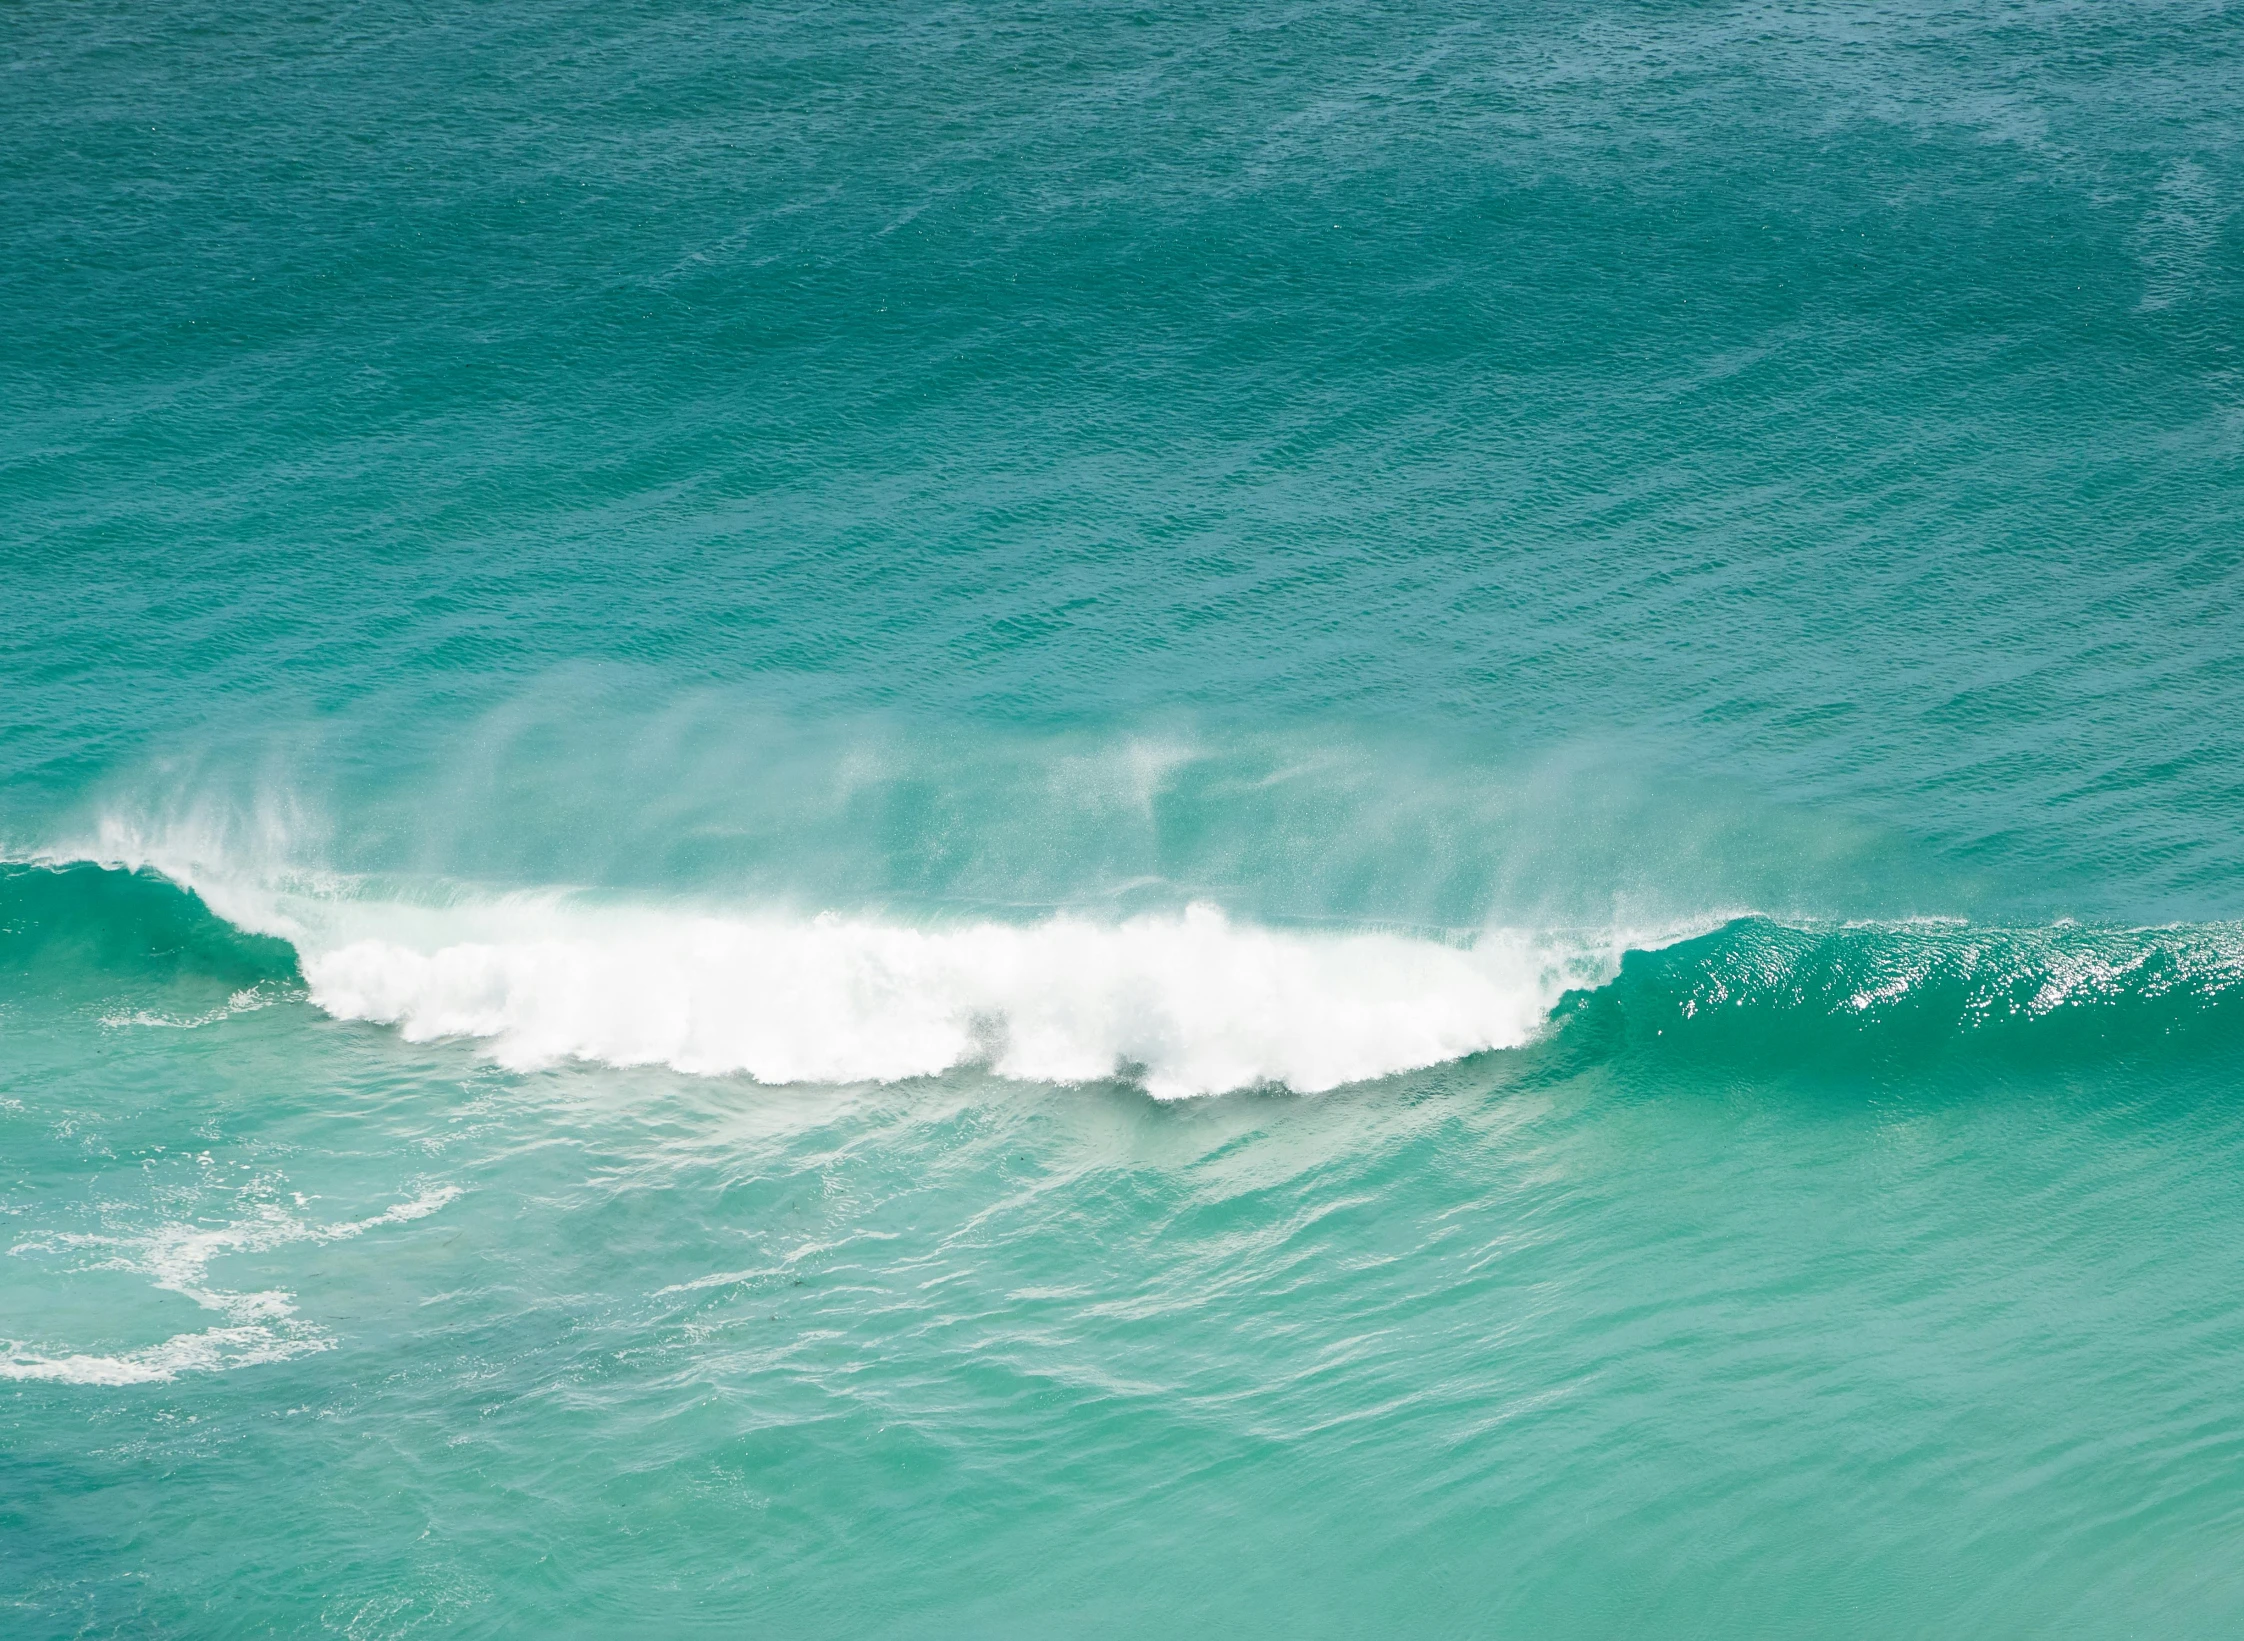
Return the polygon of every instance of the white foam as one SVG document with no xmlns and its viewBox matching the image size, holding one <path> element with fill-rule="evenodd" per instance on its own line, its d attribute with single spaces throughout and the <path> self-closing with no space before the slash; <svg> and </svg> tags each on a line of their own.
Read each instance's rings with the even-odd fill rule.
<svg viewBox="0 0 2244 1641">
<path fill-rule="evenodd" d="M 456 1187 L 440 1187 L 365 1219 L 321 1226 L 300 1220 L 275 1204 L 261 1204 L 253 1215 L 218 1227 L 171 1221 L 137 1237 L 65 1233 L 18 1243 L 10 1252 L 18 1254 L 68 1248 L 102 1251 L 92 1268 L 128 1270 L 149 1277 L 156 1288 L 181 1295 L 225 1317 L 225 1323 L 199 1332 L 177 1335 L 156 1345 L 118 1354 L 45 1355 L 17 1341 L 0 1342 L 0 1380 L 44 1380 L 84 1385 L 115 1386 L 168 1381 L 183 1373 L 217 1371 L 332 1349 L 333 1337 L 297 1315 L 294 1296 L 284 1291 L 237 1292 L 212 1286 L 207 1272 L 211 1261 L 225 1254 L 262 1251 L 289 1243 L 345 1241 L 380 1226 L 406 1222 L 435 1212 L 459 1194 Z"/>
<path fill-rule="evenodd" d="M 1385 933 L 1301 933 L 1234 924 L 1211 906 L 1110 924 L 1060 916 L 1027 926 L 989 923 L 934 929 L 844 918 L 725 917 L 550 906 L 517 908 L 512 931 L 421 942 L 376 935 L 302 953 L 312 1000 L 336 1015 L 398 1024 L 409 1038 L 485 1038 L 500 1061 L 524 1069 L 574 1057 L 621 1065 L 664 1064 L 693 1073 L 745 1073 L 769 1083 L 895 1080 L 980 1061 L 1006 1077 L 1068 1084 L 1133 1072 L 1154 1095 L 1173 1097 L 1269 1083 L 1309 1092 L 1525 1042 L 1584 966 L 1517 937 L 1486 935 L 1469 947 Z"/>
<path fill-rule="evenodd" d="M 0 1363 L 0 1379 L 23 1381 L 40 1380 L 87 1386 L 119 1386 L 170 1381 L 183 1373 L 221 1371 L 331 1348 L 332 1341 L 316 1332 L 299 1328 L 291 1336 L 264 1325 L 212 1328 L 201 1333 L 179 1335 L 156 1346 L 117 1355 L 79 1354 L 58 1357 L 38 1355 L 11 1341 Z"/>
<path fill-rule="evenodd" d="M 279 988 L 262 985 L 234 991 L 223 1006 L 198 1014 L 185 1016 L 161 1014 L 146 1010 L 120 1011 L 101 1016 L 98 1024 L 109 1029 L 148 1028 L 193 1030 L 265 1008 L 280 1000 L 284 994 Z"/>
<path fill-rule="evenodd" d="M 873 918 L 601 903 L 561 892 L 481 896 L 454 884 L 406 900 L 364 884 L 277 867 L 249 873 L 214 842 L 197 848 L 176 829 L 155 848 L 122 827 L 107 827 L 93 858 L 156 869 L 197 889 L 222 917 L 295 944 L 312 1002 L 336 1016 L 397 1025 L 408 1039 L 478 1038 L 501 1063 L 525 1070 L 573 1059 L 792 1083 L 892 1081 L 979 1063 L 1008 1078 L 1073 1084 L 1127 1075 L 1164 1099 L 1273 1084 L 1310 1093 L 1527 1042 L 1565 989 L 1610 979 L 1624 950 L 1686 932 L 1557 935 L 1491 930 L 1459 938 L 1363 930 L 1273 928 L 1235 921 L 1212 905 L 1112 922 L 1062 914 L 1038 922 L 919 925 Z"/>
</svg>

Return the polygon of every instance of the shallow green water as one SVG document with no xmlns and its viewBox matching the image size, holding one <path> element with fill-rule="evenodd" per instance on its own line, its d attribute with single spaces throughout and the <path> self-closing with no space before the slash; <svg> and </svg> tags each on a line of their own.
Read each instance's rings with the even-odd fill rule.
<svg viewBox="0 0 2244 1641">
<path fill-rule="evenodd" d="M 2244 1615 L 2235 1240 L 2244 1219 L 2244 585 L 2235 8 L 796 8 L 169 10 L 31 5 L 0 40 L 0 296 L 0 1581 L 9 1634 L 2225 1636 Z"/>
</svg>

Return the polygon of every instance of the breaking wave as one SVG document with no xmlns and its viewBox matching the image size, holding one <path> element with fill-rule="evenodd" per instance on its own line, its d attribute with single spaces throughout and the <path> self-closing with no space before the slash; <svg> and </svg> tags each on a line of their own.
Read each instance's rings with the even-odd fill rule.
<svg viewBox="0 0 2244 1641">
<path fill-rule="evenodd" d="M 1745 915 L 1667 931 L 1453 933 L 1267 926 L 1233 919 L 1212 905 L 1114 920 L 1059 914 L 1028 922 L 912 923 L 874 917 L 614 903 L 566 893 L 385 896 L 365 881 L 272 879 L 250 883 L 80 862 L 0 869 L 0 959 L 21 970 L 25 951 L 119 959 L 137 948 L 166 973 L 200 964 L 228 988 L 201 1008 L 111 1010 L 106 1023 L 204 1024 L 284 995 L 301 995 L 332 1016 L 393 1025 L 410 1039 L 464 1038 L 518 1070 L 578 1060 L 790 1083 L 882 1083 L 974 1065 L 1009 1078 L 1062 1084 L 1126 1078 L 1164 1099 L 1268 1085 L 1310 1093 L 1550 1039 L 1658 1053 L 1883 1056 L 2026 1035 L 2043 1045 L 2140 1047 L 2233 1015 L 2244 986 L 2244 931 L 2225 923 L 2158 928 L 1994 928 L 1951 922 L 1804 925 Z"/>
<path fill-rule="evenodd" d="M 525 1067 L 571 1058 L 748 1074 L 764 1082 L 894 1081 L 976 1062 L 1010 1078 L 1066 1083 L 1129 1075 L 1163 1098 L 1273 1083 L 1308 1093 L 1527 1042 L 1563 992 L 1612 971 L 1604 955 L 1500 933 L 1465 944 L 1380 932 L 1306 933 L 1236 924 L 1210 906 L 1107 924 L 1060 916 L 1032 924 L 918 928 L 852 918 L 724 917 L 540 906 L 479 913 L 474 932 L 417 945 L 390 937 L 358 938 L 303 958 L 312 1001 L 340 1016 L 396 1023 L 411 1037 L 486 1038 L 502 1062 Z"/>
</svg>

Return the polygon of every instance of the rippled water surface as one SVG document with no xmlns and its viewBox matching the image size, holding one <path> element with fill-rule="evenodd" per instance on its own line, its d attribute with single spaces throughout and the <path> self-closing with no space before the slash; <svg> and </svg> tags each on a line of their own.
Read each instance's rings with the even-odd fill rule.
<svg viewBox="0 0 2244 1641">
<path fill-rule="evenodd" d="M 2244 211 L 2235 6 L 861 7 L 132 8 L 30 3 L 0 43 L 0 1307 L 0 1627 L 12 1634 L 2227 1636 L 2240 1624 L 2244 991 Z"/>
</svg>

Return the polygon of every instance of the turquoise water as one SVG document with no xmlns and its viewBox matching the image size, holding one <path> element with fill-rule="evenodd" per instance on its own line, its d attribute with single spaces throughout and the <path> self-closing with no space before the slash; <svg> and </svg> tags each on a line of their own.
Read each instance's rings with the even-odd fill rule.
<svg viewBox="0 0 2244 1641">
<path fill-rule="evenodd" d="M 2234 6 L 863 7 L 71 8 L 33 0 L 0 36 L 0 1352 L 0 1612 L 9 1635 L 2223 1636 L 2244 1623 L 2237 1235 L 2244 1226 L 2244 359 L 2244 18 Z"/>
</svg>

